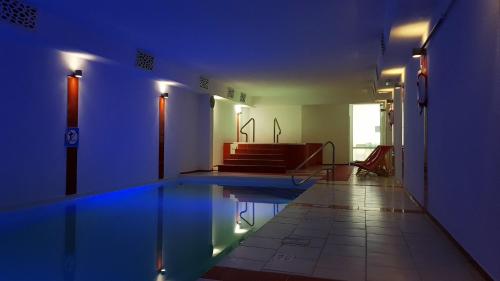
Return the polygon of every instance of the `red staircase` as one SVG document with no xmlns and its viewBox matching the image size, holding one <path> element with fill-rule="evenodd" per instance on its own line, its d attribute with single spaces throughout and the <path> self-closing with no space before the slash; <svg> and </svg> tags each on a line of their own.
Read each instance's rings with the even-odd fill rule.
<svg viewBox="0 0 500 281">
<path fill-rule="evenodd" d="M 238 144 L 238 147 L 232 155 L 225 146 L 224 160 L 224 164 L 218 166 L 218 172 L 236 172 L 259 173 L 286 173 L 287 169 L 286 156 L 286 149 L 282 145 L 274 144 Z"/>
</svg>

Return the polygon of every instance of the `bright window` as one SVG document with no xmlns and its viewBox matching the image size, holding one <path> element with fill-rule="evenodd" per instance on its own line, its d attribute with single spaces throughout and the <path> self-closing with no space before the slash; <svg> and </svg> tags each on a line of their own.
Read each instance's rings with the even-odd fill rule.
<svg viewBox="0 0 500 281">
<path fill-rule="evenodd" d="M 351 138 L 352 142 L 352 161 L 365 160 L 369 154 L 373 151 L 373 149 L 379 145 L 381 139 L 380 104 L 352 104 L 352 134 Z"/>
</svg>

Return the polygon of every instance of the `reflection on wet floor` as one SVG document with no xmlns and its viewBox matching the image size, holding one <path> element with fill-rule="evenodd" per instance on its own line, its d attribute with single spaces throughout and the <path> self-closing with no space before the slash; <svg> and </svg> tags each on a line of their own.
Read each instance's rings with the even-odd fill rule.
<svg viewBox="0 0 500 281">
<path fill-rule="evenodd" d="M 481 275 L 471 263 L 456 246 L 407 194 L 404 189 L 393 183 L 393 179 L 372 177 L 358 178 L 352 176 L 349 182 L 320 182 L 309 189 L 287 206 L 284 210 L 244 241 L 203 277 L 215 280 L 250 280 L 243 276 L 263 279 L 272 277 L 278 280 L 466 280 L 483 280 Z"/>
</svg>

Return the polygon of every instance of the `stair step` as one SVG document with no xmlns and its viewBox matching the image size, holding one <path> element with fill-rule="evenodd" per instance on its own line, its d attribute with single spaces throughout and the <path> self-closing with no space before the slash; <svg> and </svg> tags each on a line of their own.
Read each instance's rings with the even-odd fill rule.
<svg viewBox="0 0 500 281">
<path fill-rule="evenodd" d="M 224 159 L 224 164 L 235 165 L 274 165 L 285 165 L 285 161 L 280 159 Z"/>
<path fill-rule="evenodd" d="M 225 164 L 223 165 L 219 165 L 218 167 L 218 171 L 221 172 L 237 172 L 258 173 L 286 173 L 286 167 L 283 165 L 229 165 Z"/>
<path fill-rule="evenodd" d="M 240 153 L 236 154 L 230 154 L 229 157 L 231 159 L 269 159 L 284 160 L 284 154 L 249 154 Z"/>
<path fill-rule="evenodd" d="M 239 149 L 282 149 L 287 146 L 283 144 L 261 144 L 243 143 L 239 143 L 238 146 Z"/>
<path fill-rule="evenodd" d="M 281 154 L 283 153 L 283 149 L 266 149 L 246 148 L 242 149 L 238 148 L 237 150 L 236 148 L 236 153 L 238 154 L 242 153 L 240 154 Z"/>
</svg>

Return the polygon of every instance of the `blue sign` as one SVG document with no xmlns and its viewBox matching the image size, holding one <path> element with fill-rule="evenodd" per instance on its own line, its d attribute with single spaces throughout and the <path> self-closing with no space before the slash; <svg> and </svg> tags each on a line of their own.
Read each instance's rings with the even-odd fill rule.
<svg viewBox="0 0 500 281">
<path fill-rule="evenodd" d="M 65 136 L 65 147 L 72 147 L 77 148 L 79 144 L 79 128 L 71 127 L 70 127 L 66 129 Z"/>
</svg>

